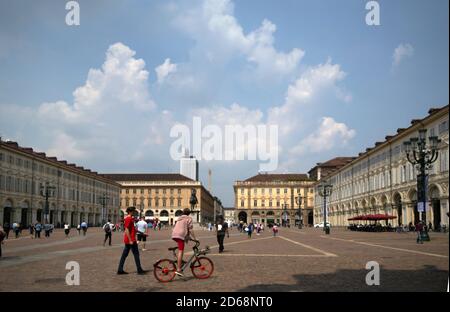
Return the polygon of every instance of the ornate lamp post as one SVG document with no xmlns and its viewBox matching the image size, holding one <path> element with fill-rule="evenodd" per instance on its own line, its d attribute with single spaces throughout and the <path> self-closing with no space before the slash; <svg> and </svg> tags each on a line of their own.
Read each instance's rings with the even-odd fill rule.
<svg viewBox="0 0 450 312">
<path fill-rule="evenodd" d="M 301 206 L 302 200 L 305 200 L 306 202 L 306 197 L 302 197 L 300 193 L 299 193 L 298 197 L 295 198 L 298 205 L 299 221 L 298 228 L 301 229 L 302 227 L 302 222 L 303 220 L 301 212 Z"/>
<path fill-rule="evenodd" d="M 331 196 L 333 186 L 332 185 L 325 182 L 322 182 L 322 183 L 318 185 L 318 192 L 319 196 L 323 197 L 324 208 L 323 212 L 324 216 L 324 228 L 325 234 L 330 234 L 330 229 L 327 223 L 327 217 L 326 198 L 330 196 Z"/>
<path fill-rule="evenodd" d="M 44 218 L 44 223 L 47 224 L 48 224 L 49 220 L 49 197 L 53 197 L 54 195 L 54 190 L 57 188 L 53 186 L 50 186 L 49 182 L 46 182 L 45 185 L 43 184 L 40 185 L 40 192 L 41 196 L 45 197 L 45 201 Z"/>
<path fill-rule="evenodd" d="M 102 204 L 102 224 L 103 226 L 106 222 L 106 207 L 107 201 L 110 199 L 106 196 L 105 192 L 100 198 L 100 200 Z"/>
<path fill-rule="evenodd" d="M 142 214 L 144 209 L 144 199 L 145 199 L 142 195 L 140 198 L 140 206 L 139 219 L 142 218 Z"/>
<path fill-rule="evenodd" d="M 417 176 L 417 209 L 419 213 L 419 220 L 423 221 L 423 214 L 426 213 L 426 193 L 428 176 L 427 171 L 432 168 L 431 164 L 437 160 L 438 156 L 438 144 L 442 141 L 436 136 L 432 136 L 428 137 L 428 146 L 426 138 L 427 129 L 420 129 L 418 137 L 409 138 L 410 140 L 403 143 L 408 161 L 418 169 L 419 173 Z"/>
<path fill-rule="evenodd" d="M 288 217 L 287 207 L 288 205 L 287 204 L 283 204 L 283 221 L 282 219 L 283 223 L 282 221 L 284 227 L 288 226 L 287 225 L 287 215 Z"/>
</svg>

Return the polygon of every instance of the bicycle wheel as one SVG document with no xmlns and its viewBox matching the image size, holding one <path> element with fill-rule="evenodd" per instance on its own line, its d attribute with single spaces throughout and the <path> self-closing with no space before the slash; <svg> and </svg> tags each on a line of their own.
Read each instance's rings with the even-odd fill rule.
<svg viewBox="0 0 450 312">
<path fill-rule="evenodd" d="M 161 282 L 169 282 L 174 279 L 175 275 L 175 272 L 177 267 L 175 261 L 168 259 L 162 259 L 160 260 L 154 264 L 154 275 L 157 280 Z"/>
<path fill-rule="evenodd" d="M 214 270 L 214 266 L 213 261 L 206 257 L 199 257 L 192 263 L 191 268 L 192 273 L 196 278 L 200 279 L 204 279 L 209 278 L 212 274 Z"/>
</svg>

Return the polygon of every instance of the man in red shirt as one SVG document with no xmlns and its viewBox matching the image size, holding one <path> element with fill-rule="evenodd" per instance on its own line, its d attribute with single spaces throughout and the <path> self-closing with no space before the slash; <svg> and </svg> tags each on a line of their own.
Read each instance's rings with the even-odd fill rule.
<svg viewBox="0 0 450 312">
<path fill-rule="evenodd" d="M 136 238 L 136 231 L 134 223 L 134 219 L 133 214 L 135 210 L 135 207 L 128 207 L 126 211 L 127 215 L 124 220 L 124 242 L 125 246 L 121 257 L 117 274 L 121 275 L 124 274 L 129 274 L 123 270 L 124 264 L 127 257 L 129 253 L 130 249 L 132 250 L 136 265 L 137 269 L 137 273 L 141 275 L 149 271 L 143 270 L 140 263 L 139 252 L 137 243 Z"/>
</svg>

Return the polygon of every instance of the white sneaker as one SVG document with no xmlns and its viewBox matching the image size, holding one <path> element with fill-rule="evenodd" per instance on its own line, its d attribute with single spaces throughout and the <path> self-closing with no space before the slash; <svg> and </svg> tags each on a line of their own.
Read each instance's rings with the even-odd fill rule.
<svg viewBox="0 0 450 312">
<path fill-rule="evenodd" d="M 181 277 L 184 277 L 184 274 L 182 272 L 176 271 L 175 270 L 175 274 Z"/>
</svg>

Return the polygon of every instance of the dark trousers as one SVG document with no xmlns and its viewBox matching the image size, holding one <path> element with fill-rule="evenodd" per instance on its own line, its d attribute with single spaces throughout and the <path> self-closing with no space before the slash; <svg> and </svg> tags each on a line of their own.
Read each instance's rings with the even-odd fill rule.
<svg viewBox="0 0 450 312">
<path fill-rule="evenodd" d="M 111 246 L 112 234 L 113 233 L 105 233 L 104 245 L 108 239 L 109 237 L 109 246 Z"/>
<path fill-rule="evenodd" d="M 219 252 L 222 252 L 224 249 L 224 240 L 225 236 L 224 234 L 222 235 L 218 234 L 217 237 L 217 241 L 219 245 Z"/>
<path fill-rule="evenodd" d="M 0 259 L 2 256 L 2 243 L 0 240 Z"/>
<path fill-rule="evenodd" d="M 10 229 L 4 229 L 6 234 L 6 239 L 10 238 L 9 237 L 9 235 Z"/>
<path fill-rule="evenodd" d="M 50 230 L 45 230 L 45 237 L 50 237 Z"/>
<path fill-rule="evenodd" d="M 35 234 L 35 238 L 40 238 L 41 231 L 37 231 L 36 229 Z"/>
<path fill-rule="evenodd" d="M 132 251 L 136 265 L 138 271 L 142 271 L 141 263 L 140 262 L 138 246 L 136 242 L 131 245 L 127 244 L 125 246 L 120 260 L 119 265 L 118 271 L 120 272 L 123 271 L 123 266 L 124 268 L 125 261 L 129 253 L 130 249 Z"/>
</svg>

